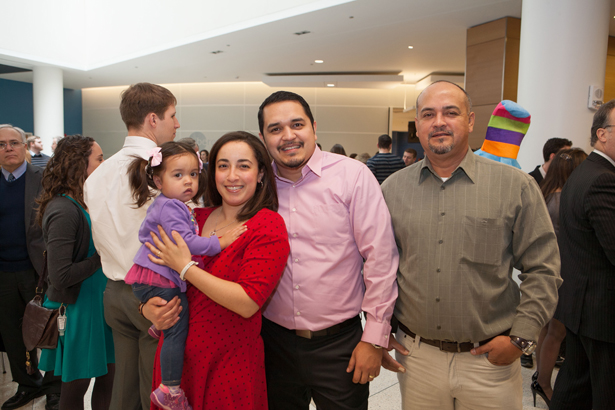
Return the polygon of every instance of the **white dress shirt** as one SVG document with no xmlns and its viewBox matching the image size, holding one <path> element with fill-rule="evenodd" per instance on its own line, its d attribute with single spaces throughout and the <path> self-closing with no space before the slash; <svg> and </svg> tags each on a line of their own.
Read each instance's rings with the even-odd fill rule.
<svg viewBox="0 0 615 410">
<path fill-rule="evenodd" d="M 135 156 L 147 159 L 147 152 L 156 146 L 155 142 L 143 137 L 127 136 L 122 149 L 99 166 L 86 180 L 84 190 L 84 198 L 91 219 L 94 244 L 101 258 L 103 271 L 108 278 L 115 281 L 123 280 L 133 264 L 133 259 L 141 245 L 138 236 L 139 229 L 146 215 L 146 211 L 152 201 L 149 201 L 137 210 L 133 197 L 127 173 L 128 168 Z"/>
</svg>

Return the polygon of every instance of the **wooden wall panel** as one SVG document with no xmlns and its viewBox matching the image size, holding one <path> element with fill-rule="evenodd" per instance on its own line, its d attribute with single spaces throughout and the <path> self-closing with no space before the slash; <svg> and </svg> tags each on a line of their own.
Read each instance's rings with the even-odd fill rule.
<svg viewBox="0 0 615 410">
<path fill-rule="evenodd" d="M 519 63 L 520 39 L 508 37 L 506 40 L 505 65 L 504 72 L 504 79 L 502 99 L 507 99 L 517 102 Z"/>
<path fill-rule="evenodd" d="M 497 20 L 469 28 L 467 32 L 467 47 L 505 37 L 506 33 L 506 18 L 502 18 Z"/>
<path fill-rule="evenodd" d="M 606 102 L 611 100 L 615 98 L 615 37 L 609 37 L 608 46 L 606 68 L 605 78 L 604 95 L 604 101 Z"/>
<path fill-rule="evenodd" d="M 473 107 L 473 111 L 475 114 L 475 123 L 473 132 L 469 136 L 469 144 L 472 149 L 477 149 L 481 147 L 485 137 L 488 126 L 489 121 L 493 112 L 499 102 L 498 103 L 476 106 Z"/>
<path fill-rule="evenodd" d="M 502 87 L 504 67 L 505 38 L 501 38 L 467 47 L 466 64 L 466 90 L 472 99 L 474 104 L 479 105 L 498 103 L 502 98 Z"/>
</svg>

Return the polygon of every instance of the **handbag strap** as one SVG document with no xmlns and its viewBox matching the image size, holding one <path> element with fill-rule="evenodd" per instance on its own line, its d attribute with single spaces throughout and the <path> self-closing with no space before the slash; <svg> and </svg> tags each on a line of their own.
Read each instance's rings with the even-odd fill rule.
<svg viewBox="0 0 615 410">
<path fill-rule="evenodd" d="M 35 288 L 35 293 L 42 296 L 44 288 L 44 284 L 47 277 L 48 272 L 47 261 L 47 253 L 46 249 L 43 253 L 43 268 L 42 273 L 39 277 L 38 283 L 36 289 Z"/>
</svg>

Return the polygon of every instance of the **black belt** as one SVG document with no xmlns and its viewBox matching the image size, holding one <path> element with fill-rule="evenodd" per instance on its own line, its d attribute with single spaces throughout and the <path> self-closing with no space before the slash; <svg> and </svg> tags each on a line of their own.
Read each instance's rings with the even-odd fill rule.
<svg viewBox="0 0 615 410">
<path fill-rule="evenodd" d="M 438 348 L 442 351 L 457 353 L 463 352 L 467 352 L 471 351 L 475 347 L 473 342 L 460 342 L 448 341 L 425 339 L 421 337 L 420 340 L 421 342 Z M 398 326 L 410 337 L 415 338 L 416 334 L 411 331 L 404 325 L 400 322 L 398 322 Z M 493 339 L 498 336 L 506 335 L 506 336 L 510 334 L 510 328 L 504 332 L 498 335 L 484 340 L 479 342 L 479 345 L 483 345 L 487 343 Z"/>
<path fill-rule="evenodd" d="M 300 329 L 288 329 L 271 321 L 270 322 L 278 326 L 283 329 L 294 333 L 298 336 L 308 339 L 333 335 L 339 333 L 343 329 L 361 322 L 360 321 L 360 316 L 355 316 L 340 323 L 332 326 L 328 328 L 317 331 L 306 330 Z"/>
</svg>

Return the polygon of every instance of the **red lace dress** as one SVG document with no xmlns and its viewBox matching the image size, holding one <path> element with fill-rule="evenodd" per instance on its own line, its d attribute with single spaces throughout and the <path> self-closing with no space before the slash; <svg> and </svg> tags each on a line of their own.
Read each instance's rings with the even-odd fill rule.
<svg viewBox="0 0 615 410">
<path fill-rule="evenodd" d="M 246 319 L 211 300 L 194 286 L 188 284 L 187 294 L 190 314 L 189 329 L 186 344 L 181 385 L 193 410 L 218 410 L 225 409 L 250 410 L 264 410 L 268 408 L 264 363 L 264 349 L 261 334 L 261 311 Z M 219 254 L 213 257 L 203 256 L 204 270 L 220 278 L 239 283 L 253 300 L 262 307 L 277 284 L 284 270 L 290 249 L 284 221 L 278 213 L 264 208 L 246 223 L 248 230 L 234 242 Z M 161 338 L 156 355 L 153 378 L 153 389 L 157 388 L 161 381 L 159 356 L 162 343 Z M 196 209 L 196 217 L 200 230 L 213 209 Z M 152 404 L 152 409 L 159 409 Z"/>
</svg>

